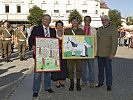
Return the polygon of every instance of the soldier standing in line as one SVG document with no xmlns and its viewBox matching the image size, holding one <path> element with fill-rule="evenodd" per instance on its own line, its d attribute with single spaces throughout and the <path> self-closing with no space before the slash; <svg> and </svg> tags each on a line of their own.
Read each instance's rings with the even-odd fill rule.
<svg viewBox="0 0 133 100">
<path fill-rule="evenodd" d="M 7 62 L 12 62 L 12 60 L 10 60 L 11 56 L 11 45 L 13 41 L 12 42 L 13 34 L 12 36 L 13 32 L 12 28 L 9 28 L 9 23 L 6 19 L 3 23 L 3 28 L 1 30 L 2 37 L 4 50 L 4 55 Z"/>
<path fill-rule="evenodd" d="M 27 37 L 26 39 L 27 35 L 27 32 L 25 30 L 24 24 L 23 26 L 22 24 L 18 30 L 16 30 L 16 34 L 18 46 L 18 50 L 20 57 L 20 61 L 25 60 L 26 60 L 25 56 L 26 48 L 26 41 Z"/>
<path fill-rule="evenodd" d="M 0 50 L 2 58 L 4 58 L 4 53 L 3 42 L 2 31 L 3 23 L 1 21 L 0 26 Z"/>
<path fill-rule="evenodd" d="M 13 33 L 15 33 L 13 29 L 12 30 L 12 25 L 11 27 L 10 25 L 9 30 L 11 30 L 12 35 L 12 39 L 11 48 L 11 53 L 15 52 L 13 51 L 14 49 L 15 38 L 15 34 Z"/>
</svg>

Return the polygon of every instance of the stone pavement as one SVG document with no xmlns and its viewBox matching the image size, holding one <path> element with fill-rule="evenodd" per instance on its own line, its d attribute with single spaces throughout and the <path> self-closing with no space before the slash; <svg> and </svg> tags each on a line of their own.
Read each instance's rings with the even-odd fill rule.
<svg viewBox="0 0 133 100">
<path fill-rule="evenodd" d="M 53 89 L 55 92 L 51 94 L 45 91 L 44 90 L 43 83 L 42 86 L 41 91 L 40 91 L 38 100 L 133 100 L 133 49 L 129 49 L 125 47 L 119 47 L 117 53 L 116 57 L 113 61 L 112 63 L 113 65 L 113 82 L 112 91 L 110 92 L 109 93 L 106 89 L 105 83 L 103 84 L 105 85 L 99 88 L 90 88 L 87 86 L 82 88 L 81 92 L 77 91 L 76 92 L 76 87 L 75 89 L 72 93 L 68 90 L 69 86 L 69 81 L 67 78 L 66 82 L 65 87 L 60 88 L 56 88 L 54 82 L 53 85 Z M 21 81 L 19 86 L 15 88 L 17 89 L 16 90 L 10 98 L 7 99 L 10 100 L 32 100 L 32 93 L 33 75 L 33 71 L 29 74 Z M 97 80 L 97 61 L 95 61 L 95 72 L 96 82 Z"/>
<path fill-rule="evenodd" d="M 12 62 L 8 62 L 8 63 L 3 60 L 5 59 L 0 58 L 0 100 L 4 100 L 6 98 L 11 98 L 9 97 L 13 95 L 12 94 L 16 89 L 16 88 L 20 83 L 23 78 L 29 73 L 30 73 L 32 68 L 33 68 L 34 63 L 33 58 L 31 58 L 32 51 L 28 51 L 26 55 L 26 57 L 29 59 L 25 61 L 20 61 L 18 55 L 16 51 L 16 48 L 15 51 L 14 49 L 15 53 L 13 53 L 11 59 L 14 61 Z"/>
</svg>

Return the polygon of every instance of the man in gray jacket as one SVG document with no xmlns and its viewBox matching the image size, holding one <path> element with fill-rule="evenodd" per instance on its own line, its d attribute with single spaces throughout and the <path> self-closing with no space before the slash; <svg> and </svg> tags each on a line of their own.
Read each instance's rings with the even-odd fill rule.
<svg viewBox="0 0 133 100">
<path fill-rule="evenodd" d="M 101 18 L 103 26 L 98 29 L 97 34 L 97 47 L 98 63 L 98 72 L 99 70 L 98 76 L 98 80 L 99 82 L 97 86 L 95 87 L 99 87 L 103 85 L 104 79 L 104 69 L 105 67 L 106 79 L 107 91 L 111 91 L 112 87 L 111 89 L 112 83 L 112 66 L 111 64 L 112 60 L 116 53 L 118 42 L 118 33 L 117 28 L 111 25 L 110 25 L 109 21 L 110 23 L 109 17 L 106 15 L 102 16 Z"/>
</svg>

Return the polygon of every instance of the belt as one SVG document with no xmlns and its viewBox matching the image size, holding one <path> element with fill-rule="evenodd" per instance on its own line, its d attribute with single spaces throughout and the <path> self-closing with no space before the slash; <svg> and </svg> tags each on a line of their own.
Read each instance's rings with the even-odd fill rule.
<svg viewBox="0 0 133 100">
<path fill-rule="evenodd" d="M 20 41 L 25 41 L 27 40 L 21 39 L 17 39 Z"/>
<path fill-rule="evenodd" d="M 5 40 L 11 40 L 11 38 L 5 38 Z"/>
</svg>

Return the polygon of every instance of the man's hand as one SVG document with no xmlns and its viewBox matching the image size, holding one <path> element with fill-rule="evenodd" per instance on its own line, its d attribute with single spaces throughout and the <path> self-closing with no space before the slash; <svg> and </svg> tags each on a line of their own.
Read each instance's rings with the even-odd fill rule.
<svg viewBox="0 0 133 100">
<path fill-rule="evenodd" d="M 112 54 L 108 57 L 111 59 L 115 58 L 114 57 Z"/>
</svg>

